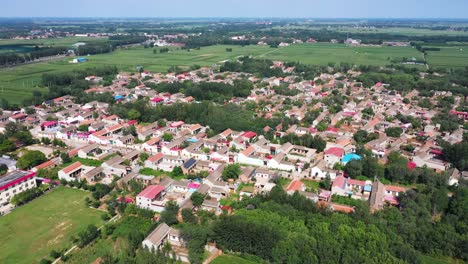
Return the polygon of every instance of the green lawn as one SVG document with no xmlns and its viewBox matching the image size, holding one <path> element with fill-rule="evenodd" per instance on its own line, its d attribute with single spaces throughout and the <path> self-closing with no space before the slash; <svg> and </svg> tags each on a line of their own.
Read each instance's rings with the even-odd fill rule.
<svg viewBox="0 0 468 264">
<path fill-rule="evenodd" d="M 307 64 L 321 65 L 325 65 L 331 62 L 338 64 L 342 62 L 349 63 L 355 65 L 371 65 L 384 66 L 390 64 L 392 59 L 397 59 L 401 60 L 403 57 L 410 58 L 415 58 L 422 61 L 422 54 L 412 47 L 380 47 L 376 46 L 370 47 L 353 47 L 342 44 L 320 43 L 315 43 L 313 44 L 295 44 L 283 48 L 279 48 L 272 52 L 260 57 L 262 57 L 274 60 L 297 61 Z"/>
<path fill-rule="evenodd" d="M 88 37 L 67 37 L 65 38 L 59 38 L 37 39 L 24 40 L 18 39 L 0 39 L 0 46 L 7 45 L 11 45 L 38 46 L 70 46 L 78 42 L 102 42 L 108 39 L 107 37 L 96 38 Z"/>
<path fill-rule="evenodd" d="M 101 217 L 102 212 L 90 208 L 86 208 L 84 204 L 84 200 L 89 194 L 83 191 L 64 187 L 56 187 L 58 188 L 15 210 L 11 213 L 5 216 L 0 218 L 0 263 L 11 263 L 15 264 L 22 263 L 28 264 L 33 263 L 38 263 L 42 258 L 47 257 L 52 249 L 59 250 L 71 247 L 72 243 L 70 238 L 90 224 L 101 225 L 102 223 Z"/>
<path fill-rule="evenodd" d="M 241 258 L 236 256 L 230 255 L 221 255 L 213 260 L 211 263 L 212 264 L 253 264 L 258 262 L 255 262 Z"/>
<path fill-rule="evenodd" d="M 427 58 L 428 64 L 432 67 L 464 67 L 468 66 L 468 46 L 441 46 L 439 51 L 427 51 Z"/>
</svg>

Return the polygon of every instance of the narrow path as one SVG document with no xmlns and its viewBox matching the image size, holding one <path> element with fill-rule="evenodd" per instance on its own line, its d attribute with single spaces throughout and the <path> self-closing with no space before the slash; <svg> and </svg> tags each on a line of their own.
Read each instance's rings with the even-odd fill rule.
<svg viewBox="0 0 468 264">
<path fill-rule="evenodd" d="M 115 215 L 115 216 L 105 223 L 98 228 L 98 230 L 100 230 L 106 225 L 110 223 L 114 222 L 120 218 L 120 215 Z M 65 257 L 67 255 L 78 247 L 77 245 L 73 245 L 71 248 L 64 253 Z M 60 257 L 56 259 L 51 263 L 54 264 L 55 264 L 59 262 L 61 258 L 62 257 Z"/>
</svg>

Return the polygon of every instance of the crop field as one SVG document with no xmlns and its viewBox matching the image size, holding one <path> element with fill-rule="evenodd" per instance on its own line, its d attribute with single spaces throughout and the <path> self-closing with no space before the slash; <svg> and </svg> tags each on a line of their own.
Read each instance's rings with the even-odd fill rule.
<svg viewBox="0 0 468 264">
<path fill-rule="evenodd" d="M 94 38 L 90 37 L 68 37 L 64 38 L 59 38 L 37 39 L 32 39 L 26 40 L 20 39 L 0 39 L 0 51 L 3 46 L 18 45 L 29 46 L 33 47 L 37 45 L 38 46 L 70 46 L 78 42 L 101 42 L 107 40 L 107 37 Z"/>
<path fill-rule="evenodd" d="M 200 50 L 195 50 L 187 51 L 179 49 L 173 49 L 167 53 L 153 53 L 153 49 L 146 49 L 140 47 L 122 50 L 118 50 L 112 53 L 87 56 L 88 62 L 79 64 L 72 64 L 68 62 L 74 58 L 64 59 L 25 65 L 11 68 L 0 69 L 0 98 L 5 98 L 11 103 L 21 103 L 24 98 L 31 97 L 31 90 L 38 90 L 44 93 L 48 90 L 40 85 L 42 74 L 47 72 L 68 71 L 81 68 L 98 67 L 104 65 L 114 65 L 123 71 L 136 71 L 136 66 L 142 66 L 147 70 L 155 72 L 166 72 L 170 66 L 175 66 L 188 67 L 195 64 L 202 66 L 209 66 L 225 60 L 233 59 L 239 56 L 247 55 L 258 56 L 274 49 L 267 46 L 226 46 L 220 45 L 201 48 Z M 227 52 L 225 48 L 232 48 L 232 52 Z"/>
<path fill-rule="evenodd" d="M 98 225 L 102 222 L 101 218 L 102 212 L 86 207 L 84 201 L 88 194 L 84 191 L 63 187 L 59 187 L 51 192 L 40 197 L 25 205 L 18 208 L 11 213 L 0 218 L 0 263 L 23 263 L 27 264 L 32 263 L 37 263 L 43 258 L 47 257 L 52 249 L 59 250 L 70 247 L 72 243 L 70 238 L 90 224 Z"/>
<path fill-rule="evenodd" d="M 252 261 L 244 259 L 243 258 L 232 255 L 221 255 L 214 259 L 211 263 L 214 264 L 252 264 L 257 263 Z"/>
<path fill-rule="evenodd" d="M 275 50 L 270 53 L 263 56 L 262 57 L 275 60 L 298 61 L 307 64 L 325 65 L 330 62 L 337 63 L 344 62 L 357 65 L 374 65 L 383 66 L 391 63 L 391 59 L 402 59 L 403 57 L 410 58 L 422 59 L 422 54 L 412 47 L 380 47 L 376 46 L 362 47 L 353 47 L 342 44 L 318 43 L 313 44 L 309 44 L 293 45 Z"/>
<path fill-rule="evenodd" d="M 468 66 L 468 45 L 466 46 L 440 46 L 440 51 L 427 51 L 428 54 L 427 57 L 428 64 L 433 67 L 464 67 Z"/>
</svg>

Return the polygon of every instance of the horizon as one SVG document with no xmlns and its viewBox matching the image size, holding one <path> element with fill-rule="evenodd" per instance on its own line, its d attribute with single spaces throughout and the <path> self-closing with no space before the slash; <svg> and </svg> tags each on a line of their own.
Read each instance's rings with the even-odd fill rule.
<svg viewBox="0 0 468 264">
<path fill-rule="evenodd" d="M 18 0 L 3 4 L 0 13 L 0 18 L 154 18 L 254 18 L 339 19 L 353 18 L 358 19 L 453 19 L 468 19 L 468 2 L 461 0 L 450 1 L 440 9 L 440 1 L 432 0 L 423 1 L 425 6 L 421 6 L 421 1 L 411 0 L 395 0 L 391 2 L 384 0 L 355 0 L 351 1 L 337 0 L 291 0 L 286 4 L 279 0 L 209 0 L 189 1 L 175 5 L 171 3 L 160 1 L 152 1 L 144 3 L 133 3 L 127 0 L 78 0 L 71 6 L 66 1 L 56 0 L 45 0 L 41 1 L 29 0 Z"/>
</svg>

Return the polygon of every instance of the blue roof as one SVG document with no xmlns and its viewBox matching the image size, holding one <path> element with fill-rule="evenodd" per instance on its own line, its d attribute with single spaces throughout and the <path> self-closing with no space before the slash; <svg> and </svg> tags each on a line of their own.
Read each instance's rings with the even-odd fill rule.
<svg viewBox="0 0 468 264">
<path fill-rule="evenodd" d="M 364 191 L 368 191 L 368 192 L 372 191 L 372 185 L 365 185 L 364 187 Z"/>
<path fill-rule="evenodd" d="M 191 158 L 188 160 L 183 164 L 184 168 L 188 169 L 192 167 L 196 162 L 197 161 L 193 158 Z"/>
<path fill-rule="evenodd" d="M 115 100 L 123 99 L 125 97 L 121 95 L 117 95 L 115 96 L 114 97 Z"/>
<path fill-rule="evenodd" d="M 347 154 L 342 158 L 342 162 L 345 163 L 346 163 L 352 160 L 360 160 L 362 157 L 356 154 L 352 153 L 348 154 Z"/>
<path fill-rule="evenodd" d="M 194 143 L 198 142 L 198 139 L 194 138 L 190 138 L 186 140 L 187 142 Z"/>
</svg>

